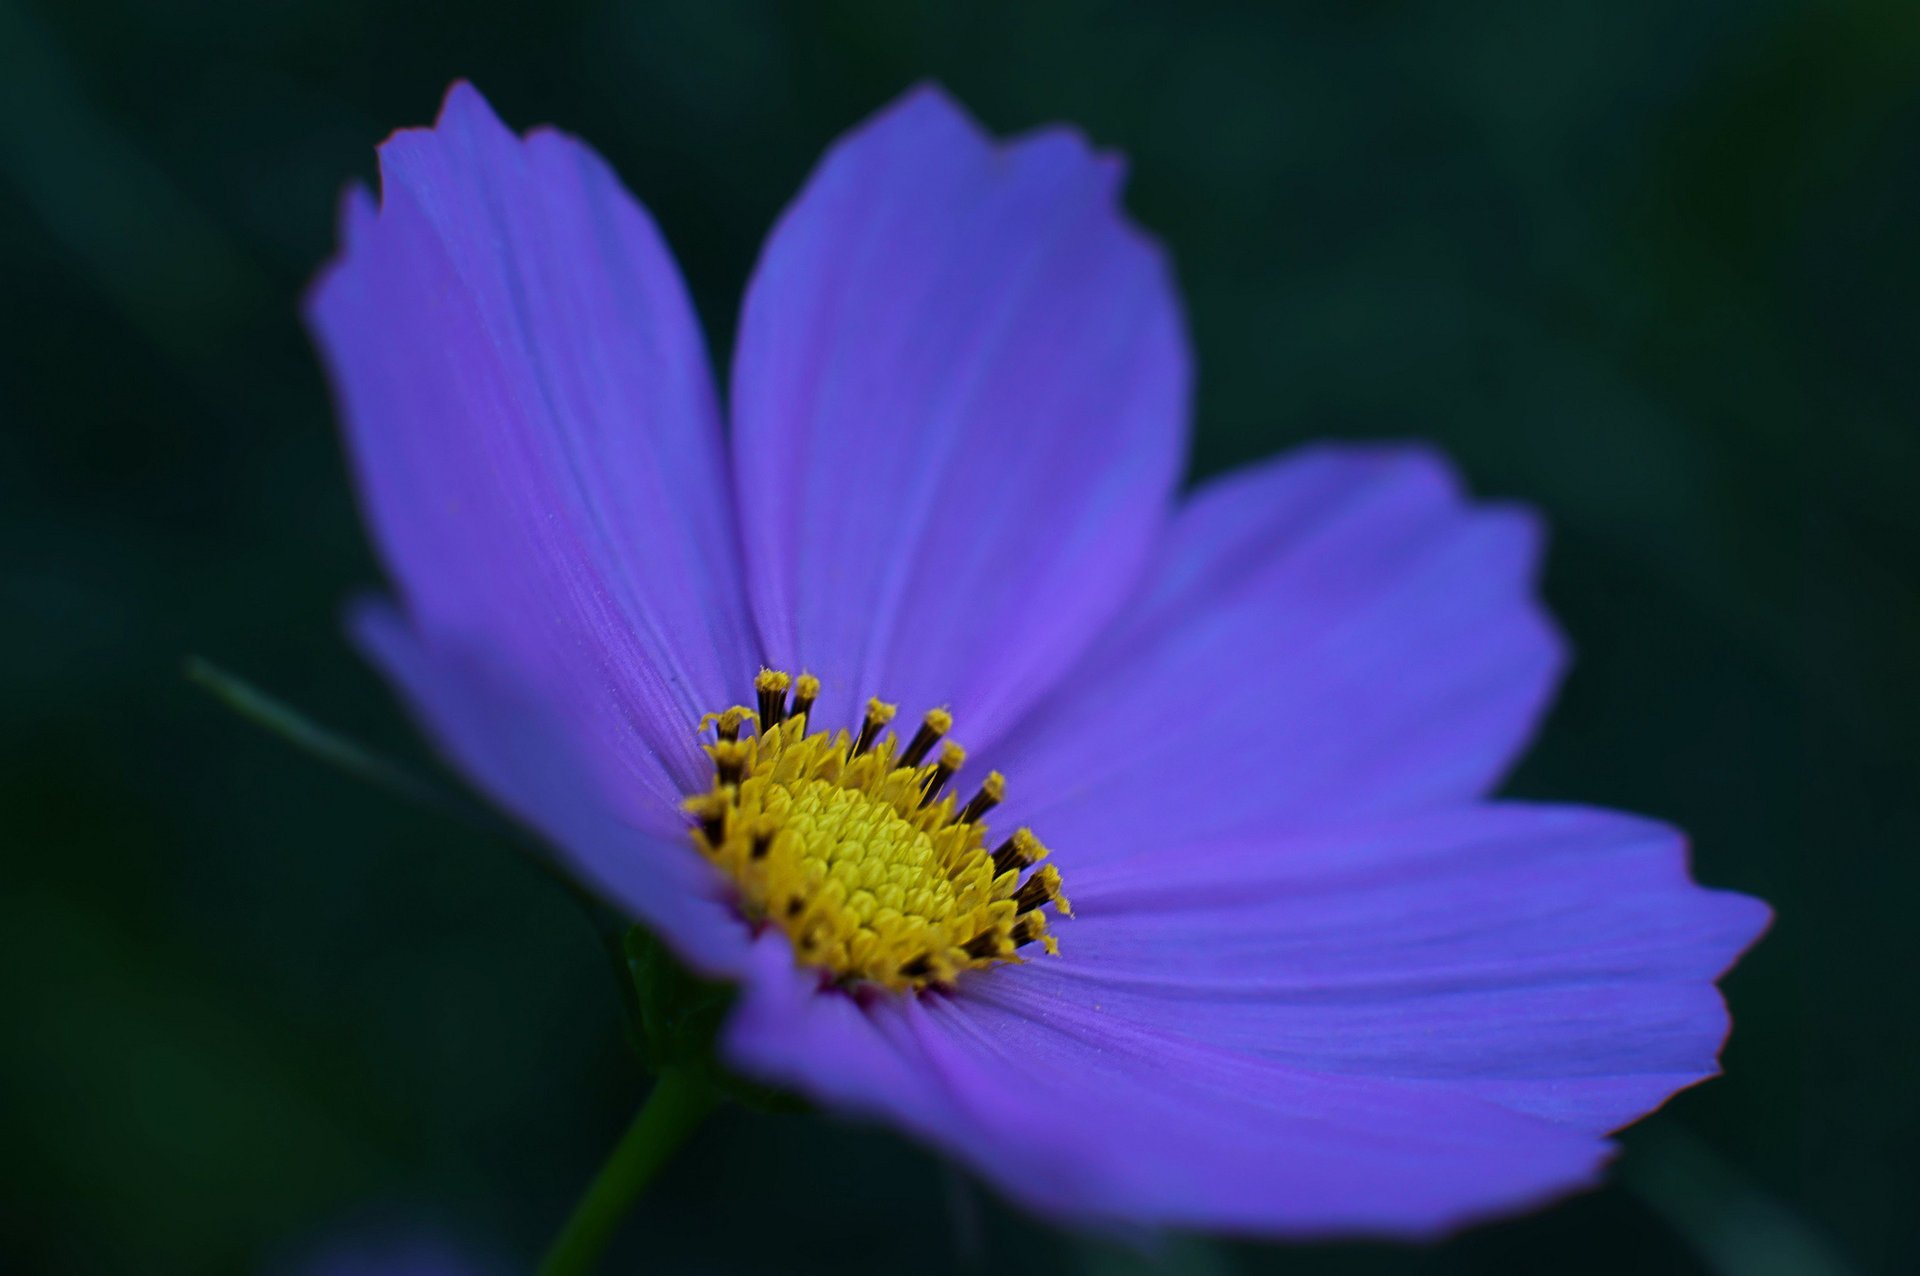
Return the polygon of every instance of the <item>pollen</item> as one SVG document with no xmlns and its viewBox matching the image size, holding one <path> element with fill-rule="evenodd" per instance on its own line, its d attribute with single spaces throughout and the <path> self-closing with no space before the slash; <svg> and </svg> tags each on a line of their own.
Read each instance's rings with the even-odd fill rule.
<svg viewBox="0 0 1920 1276">
<path fill-rule="evenodd" d="M 762 669 L 754 683 L 758 707 L 736 706 L 705 716 L 699 725 L 715 768 L 712 787 L 685 800 L 695 846 L 729 881 L 742 916 L 756 928 L 775 927 L 786 933 L 798 962 L 849 988 L 878 987 L 900 992 L 951 986 L 965 972 L 1024 961 L 1022 950 L 1036 944 L 1049 955 L 1059 952 L 1047 914 L 1072 915 L 1056 867 L 1039 864 L 1049 853 L 1028 828 L 993 846 L 984 817 L 1006 796 L 1006 777 L 991 771 L 972 793 L 955 784 L 967 752 L 947 737 L 955 722 L 940 707 L 927 712 L 907 739 L 890 729 L 897 707 L 874 698 L 851 728 L 814 730 L 810 718 L 821 684 L 813 675 Z"/>
</svg>

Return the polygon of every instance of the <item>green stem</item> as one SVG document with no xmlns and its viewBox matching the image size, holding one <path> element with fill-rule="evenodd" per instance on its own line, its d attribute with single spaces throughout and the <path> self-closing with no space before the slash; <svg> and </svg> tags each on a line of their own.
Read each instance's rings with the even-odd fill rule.
<svg viewBox="0 0 1920 1276">
<path fill-rule="evenodd" d="M 717 1104 L 719 1098 L 704 1078 L 686 1069 L 671 1068 L 661 1072 L 652 1091 L 553 1242 L 539 1269 L 539 1276 L 577 1276 L 592 1270 L 613 1236 L 657 1171 Z"/>
</svg>

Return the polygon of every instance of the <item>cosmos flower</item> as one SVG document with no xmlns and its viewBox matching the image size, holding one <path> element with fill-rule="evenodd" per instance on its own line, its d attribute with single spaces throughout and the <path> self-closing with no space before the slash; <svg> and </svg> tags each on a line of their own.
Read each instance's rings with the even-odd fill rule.
<svg viewBox="0 0 1920 1276">
<path fill-rule="evenodd" d="M 1608 1134 L 1714 1071 L 1729 1021 L 1714 981 L 1767 924 L 1763 904 L 1694 885 L 1679 832 L 1628 814 L 1490 799 L 1551 696 L 1564 652 L 1533 588 L 1541 532 L 1527 511 L 1469 501 L 1446 462 L 1421 447 L 1311 447 L 1182 492 L 1191 363 L 1168 264 L 1119 207 L 1122 165 L 1063 128 L 996 144 L 938 89 L 915 90 L 835 145 L 772 231 L 743 303 L 725 412 L 683 283 L 650 217 L 586 145 L 548 129 L 517 137 L 462 83 L 432 129 L 399 131 L 381 149 L 381 194 L 346 198 L 341 254 L 315 287 L 309 313 L 336 387 L 366 515 L 399 597 L 358 614 L 356 634 L 454 765 L 694 968 L 742 988 L 719 1045 L 729 1066 L 843 1112 L 893 1123 L 953 1155 L 1028 1208 L 1074 1223 L 1174 1225 L 1268 1235 L 1429 1235 L 1592 1184 L 1611 1151 Z"/>
</svg>

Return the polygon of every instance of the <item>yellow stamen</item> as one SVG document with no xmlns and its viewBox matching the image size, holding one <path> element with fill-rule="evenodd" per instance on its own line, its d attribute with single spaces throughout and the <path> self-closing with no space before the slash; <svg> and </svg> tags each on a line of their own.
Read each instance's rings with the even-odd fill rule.
<svg viewBox="0 0 1920 1276">
<path fill-rule="evenodd" d="M 794 700 L 790 716 L 797 718 L 802 717 L 809 713 L 818 696 L 821 686 L 820 681 L 817 677 L 803 672 L 794 682 Z"/>
<path fill-rule="evenodd" d="M 790 677 L 786 672 L 762 668 L 754 680 L 758 699 L 758 721 L 763 730 L 777 725 L 786 717 L 786 693 L 790 683 Z"/>
<path fill-rule="evenodd" d="M 737 740 L 741 728 L 746 721 L 758 721 L 758 714 L 741 706 L 734 706 L 722 712 L 704 714 L 698 728 L 703 731 L 710 726 L 715 727 L 719 740 Z"/>
<path fill-rule="evenodd" d="M 860 734 L 856 741 L 853 753 L 864 754 L 877 738 L 879 733 L 893 718 L 897 712 L 897 706 L 871 697 L 868 702 Z"/>
<path fill-rule="evenodd" d="M 951 714 L 941 709 L 933 709 L 926 714 L 922 725 L 901 755 L 900 764 L 915 767 L 919 766 L 934 744 L 952 728 Z"/>
<path fill-rule="evenodd" d="M 819 681 L 803 673 L 794 686 L 781 671 L 763 670 L 755 681 L 759 712 L 739 706 L 701 720 L 718 728 L 706 750 L 716 767 L 713 789 L 687 799 L 694 844 L 735 886 L 739 908 L 751 924 L 776 926 L 787 934 L 799 962 L 821 968 L 843 985 L 876 985 L 897 991 L 949 985 L 961 973 L 1024 960 L 1017 950 L 1036 941 L 1049 954 L 1059 951 L 1043 910 L 1068 911 L 1057 869 L 1048 864 L 1020 880 L 1048 851 L 1024 828 L 991 852 L 983 816 L 1005 795 L 1005 778 L 994 771 L 965 806 L 941 791 L 965 763 L 965 750 L 947 741 L 933 764 L 921 761 L 954 725 L 946 710 L 933 710 L 905 748 L 897 736 L 879 737 L 896 707 L 871 699 L 857 737 L 846 730 L 809 732 L 806 716 L 819 692 Z M 726 730 L 752 720 L 758 731 L 745 738 L 728 738 Z M 790 717 L 785 700 L 789 684 L 797 692 Z"/>
</svg>

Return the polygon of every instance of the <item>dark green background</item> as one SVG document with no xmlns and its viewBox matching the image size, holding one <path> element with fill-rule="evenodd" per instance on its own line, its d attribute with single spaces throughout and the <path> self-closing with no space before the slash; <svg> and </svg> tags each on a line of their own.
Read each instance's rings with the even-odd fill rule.
<svg viewBox="0 0 1920 1276">
<path fill-rule="evenodd" d="M 628 1231 L 678 1270 L 1121 1271 L 1146 1262 L 1194 1272 L 1894 1272 L 1918 1268 L 1915 747 L 1920 744 L 1920 370 L 1920 5 L 1885 3 L 986 4 L 377 4 L 370 0 L 0 0 L 0 481 L 5 862 L 0 933 L 0 1269 L 97 1273 L 249 1271 L 339 1227 L 421 1218 L 520 1264 L 534 1253 L 640 1094 L 597 942 L 568 900 L 502 845 L 322 769 L 183 682 L 182 656 L 203 653 L 412 766 L 426 755 L 337 631 L 341 601 L 376 581 L 295 299 L 331 246 L 336 195 L 390 127 L 428 121 L 448 80 L 470 75 L 512 123 L 557 122 L 593 141 L 660 217 L 720 350 L 761 235 L 829 139 L 917 77 L 938 76 L 998 131 L 1068 118 L 1133 157 L 1131 205 L 1177 259 L 1201 361 L 1197 469 L 1207 473 L 1316 436 L 1433 438 L 1457 457 L 1478 491 L 1538 503 L 1556 530 L 1545 590 L 1579 647 L 1566 695 L 1515 789 L 1654 812 L 1694 831 L 1700 877 L 1772 899 L 1778 926 L 1727 986 L 1738 1020 L 1727 1075 L 1633 1132 L 1613 1187 L 1430 1250 L 1176 1245 L 1147 1260 L 1028 1224 L 893 1135 L 815 1118 L 722 1117 L 671 1172 Z"/>
</svg>

